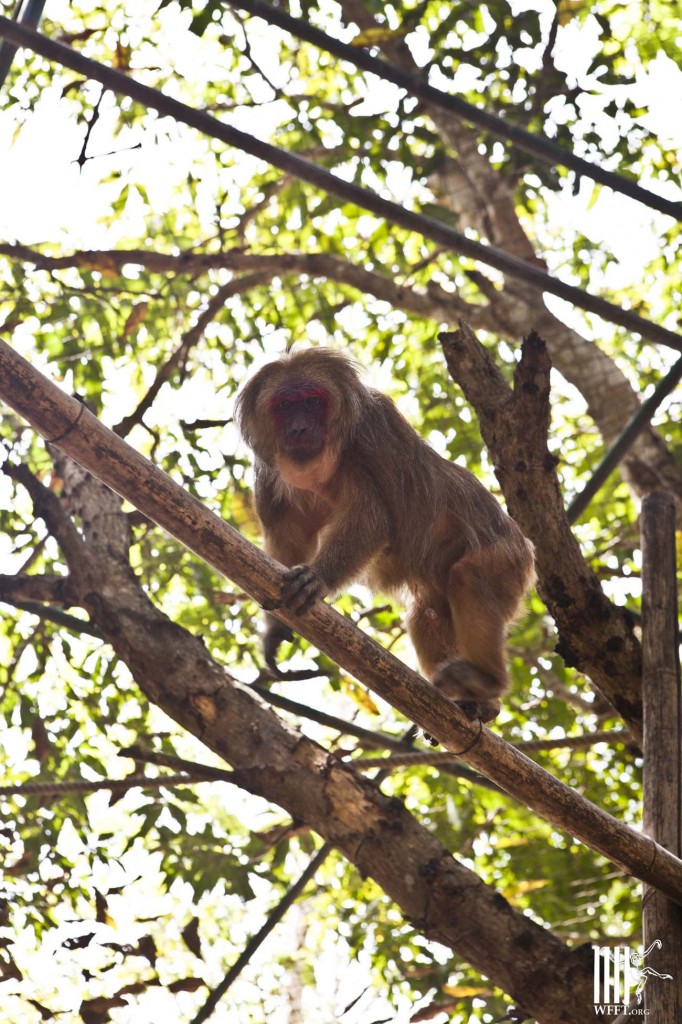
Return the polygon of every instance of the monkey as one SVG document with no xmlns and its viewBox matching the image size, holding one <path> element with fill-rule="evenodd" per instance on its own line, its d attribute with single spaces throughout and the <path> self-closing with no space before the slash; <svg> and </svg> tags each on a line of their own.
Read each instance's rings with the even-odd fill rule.
<svg viewBox="0 0 682 1024">
<path fill-rule="evenodd" d="M 354 581 L 364 582 L 371 590 L 407 598 L 406 627 L 423 674 L 470 717 L 488 722 L 498 716 L 508 683 L 505 634 L 534 578 L 533 546 L 492 495 L 470 471 L 441 457 L 423 440 L 386 395 L 365 385 L 355 362 L 338 351 L 320 347 L 293 351 L 259 369 L 239 392 L 234 416 L 242 436 L 254 453 L 254 501 L 262 525 L 265 551 L 287 567 L 280 602 L 300 615 L 321 598 L 334 595 Z M 277 674 L 277 653 L 282 641 L 293 638 L 292 631 L 269 611 L 263 636 L 263 654 L 269 667 Z"/>
</svg>

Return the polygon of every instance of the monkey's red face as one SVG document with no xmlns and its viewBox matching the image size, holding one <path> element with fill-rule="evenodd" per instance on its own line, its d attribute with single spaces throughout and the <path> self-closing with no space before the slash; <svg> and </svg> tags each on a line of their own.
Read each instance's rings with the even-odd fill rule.
<svg viewBox="0 0 682 1024">
<path fill-rule="evenodd" d="M 303 382 L 295 382 L 284 385 L 276 391 L 270 403 L 270 407 L 281 449 L 289 457 L 298 462 L 305 462 L 315 457 L 322 452 L 326 444 L 327 420 L 329 405 L 329 394 L 325 388 L 318 384 Z"/>
</svg>

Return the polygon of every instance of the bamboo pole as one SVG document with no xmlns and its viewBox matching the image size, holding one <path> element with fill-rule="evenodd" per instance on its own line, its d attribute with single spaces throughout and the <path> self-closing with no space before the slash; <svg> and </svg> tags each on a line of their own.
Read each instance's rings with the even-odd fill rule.
<svg viewBox="0 0 682 1024">
<path fill-rule="evenodd" d="M 536 813 L 610 860 L 624 871 L 652 885 L 682 905 L 682 861 L 649 838 L 622 823 L 561 782 L 479 722 L 468 720 L 454 703 L 324 602 L 319 602 L 309 612 L 298 616 L 281 607 L 276 615 L 449 749 Z M 79 400 L 67 395 L 4 342 L 0 340 L 0 397 L 22 415 L 41 435 L 132 504 L 261 604 L 272 607 L 280 597 L 284 568 L 254 546 L 99 421 Z"/>
<path fill-rule="evenodd" d="M 675 507 L 672 495 L 656 491 L 643 501 L 641 521 L 642 568 L 643 737 L 644 767 L 643 779 L 644 832 L 678 858 L 682 851 L 682 711 L 679 661 L 677 649 L 677 605 L 675 527 Z M 653 1022 L 682 1022 L 682 909 L 662 894 L 645 885 L 643 896 L 643 941 L 645 950 L 653 949 L 642 963 L 644 968 L 652 969 L 669 977 L 647 976 L 644 992 L 644 1010 Z"/>
</svg>

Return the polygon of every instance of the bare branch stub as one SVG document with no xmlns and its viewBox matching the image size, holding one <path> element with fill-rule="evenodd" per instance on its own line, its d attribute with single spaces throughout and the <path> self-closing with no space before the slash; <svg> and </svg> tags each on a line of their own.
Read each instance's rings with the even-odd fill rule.
<svg viewBox="0 0 682 1024">
<path fill-rule="evenodd" d="M 567 520 L 556 468 L 557 458 L 548 450 L 547 435 L 550 419 L 550 360 L 543 340 L 533 332 L 526 338 L 514 376 L 514 388 L 510 388 L 490 354 L 464 322 L 458 331 L 439 335 L 451 377 L 459 385 L 478 416 L 482 437 L 487 447 L 510 512 L 535 545 L 539 592 L 556 622 L 560 638 L 557 649 L 568 665 L 585 672 L 627 723 L 636 739 L 642 740 L 641 649 L 627 611 L 612 604 L 604 594 L 598 580 L 585 561 Z"/>
</svg>

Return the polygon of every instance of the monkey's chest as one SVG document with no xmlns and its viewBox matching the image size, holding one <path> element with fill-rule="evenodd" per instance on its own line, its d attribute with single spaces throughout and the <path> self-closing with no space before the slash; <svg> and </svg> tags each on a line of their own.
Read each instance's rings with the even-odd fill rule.
<svg viewBox="0 0 682 1024">
<path fill-rule="evenodd" d="M 283 481 L 290 486 L 298 490 L 311 493 L 328 498 L 328 486 L 334 474 L 336 467 L 336 458 L 324 452 L 319 457 L 300 463 L 281 455 L 277 456 L 276 467 Z"/>
</svg>

